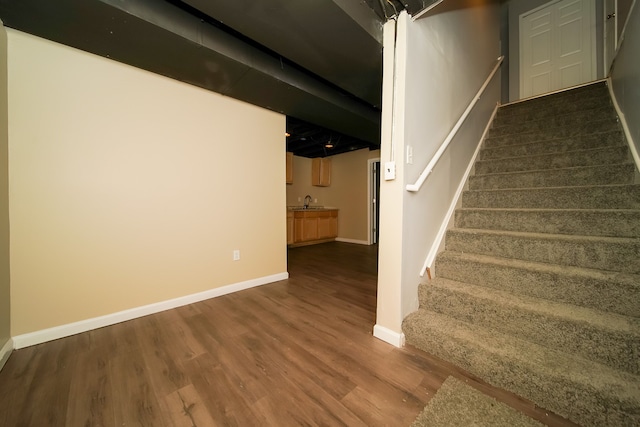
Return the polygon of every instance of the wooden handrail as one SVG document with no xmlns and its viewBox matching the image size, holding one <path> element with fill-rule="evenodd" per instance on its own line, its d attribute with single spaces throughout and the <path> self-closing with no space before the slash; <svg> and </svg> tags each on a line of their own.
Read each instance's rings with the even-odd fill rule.
<svg viewBox="0 0 640 427">
<path fill-rule="evenodd" d="M 500 56 L 497 60 L 496 64 L 482 86 L 475 95 L 471 102 L 441 145 L 436 152 L 431 160 L 427 165 L 415 183 L 406 185 L 406 190 L 410 192 L 418 192 L 428 176 L 432 171 L 444 152 L 447 148 L 462 125 L 490 82 L 504 60 L 504 56 Z"/>
</svg>

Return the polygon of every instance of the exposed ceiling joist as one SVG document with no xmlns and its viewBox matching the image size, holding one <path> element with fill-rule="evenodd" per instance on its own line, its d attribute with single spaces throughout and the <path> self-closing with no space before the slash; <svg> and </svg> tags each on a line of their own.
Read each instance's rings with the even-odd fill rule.
<svg viewBox="0 0 640 427">
<path fill-rule="evenodd" d="M 207 0 L 28 0 L 0 0 L 0 17 L 6 26 L 13 28 L 185 82 L 282 113 L 309 126 L 331 131 L 373 147 L 379 146 L 381 70 L 381 22 L 364 3 L 349 4 L 344 0 L 331 0 L 308 2 L 289 0 L 219 2 Z M 309 156 L 326 153 L 323 147 L 316 153 L 305 153 Z"/>
</svg>

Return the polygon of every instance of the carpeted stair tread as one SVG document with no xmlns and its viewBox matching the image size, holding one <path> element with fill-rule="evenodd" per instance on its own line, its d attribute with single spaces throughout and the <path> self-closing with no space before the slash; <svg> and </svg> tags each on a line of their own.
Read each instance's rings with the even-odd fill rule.
<svg viewBox="0 0 640 427">
<path fill-rule="evenodd" d="M 596 309 L 633 317 L 640 318 L 640 275 L 529 261 L 445 250 L 438 255 L 435 265 L 435 276 L 506 291 L 515 294 L 548 299 L 560 302 Z"/>
<path fill-rule="evenodd" d="M 559 111 L 553 108 L 538 108 L 540 107 L 514 108 L 516 105 L 508 105 L 502 106 L 499 110 L 493 123 L 497 126 L 501 126 L 514 121 L 523 121 L 540 120 L 552 117 L 558 114 L 568 114 L 583 110 L 591 110 L 597 108 L 612 108 L 612 102 L 604 103 L 600 97 L 593 97 L 581 101 L 580 103 L 575 103 L 565 102 L 560 105 Z"/>
<path fill-rule="evenodd" d="M 559 111 L 561 112 L 576 105 L 580 106 L 583 102 L 595 99 L 603 103 L 611 103 L 607 86 L 603 82 L 557 93 L 534 97 L 520 100 L 506 104 L 501 107 L 501 114 L 508 115 L 518 115 L 528 111 L 536 111 L 543 110 L 555 114 Z"/>
<path fill-rule="evenodd" d="M 617 123 L 617 118 L 615 110 L 610 104 L 606 106 L 599 106 L 589 109 L 584 108 L 576 111 L 557 113 L 551 116 L 539 118 L 533 118 L 526 120 L 515 121 L 511 120 L 507 122 L 495 120 L 492 125 L 492 133 L 495 135 L 542 131 L 552 128 L 581 125 L 595 121 L 609 119 L 613 123 Z"/>
<path fill-rule="evenodd" d="M 580 186 L 547 187 L 508 189 L 465 190 L 462 199 L 462 208 L 521 208 L 558 209 L 562 208 L 571 209 L 640 209 L 640 184 L 616 184 L 612 185 Z"/>
<path fill-rule="evenodd" d="M 446 234 L 446 249 L 456 251 L 473 253 L 538 262 L 629 273 L 640 274 L 640 238 L 630 238 L 534 233 L 494 230 L 451 228 Z"/>
<path fill-rule="evenodd" d="M 508 157 L 519 157 L 531 155 L 536 155 L 610 147 L 622 146 L 627 147 L 624 138 L 624 133 L 620 130 L 612 131 L 579 136 L 574 137 L 539 140 L 521 143 L 508 138 L 486 139 L 479 153 L 478 160 L 487 160 L 498 159 Z"/>
<path fill-rule="evenodd" d="M 460 208 L 455 211 L 455 227 L 462 228 L 530 232 L 558 234 L 571 234 L 597 236 L 626 237 L 640 237 L 640 209 L 527 209 L 505 208 Z"/>
<path fill-rule="evenodd" d="M 528 136 L 539 139 L 547 139 L 573 136 L 604 132 L 615 130 L 621 128 L 617 118 L 601 118 L 583 123 L 572 124 L 568 123 L 560 126 L 543 127 L 539 129 L 530 129 L 525 125 L 496 128 L 491 128 L 488 133 L 488 137 L 509 137 L 520 138 Z"/>
<path fill-rule="evenodd" d="M 562 348 L 569 353 L 635 374 L 640 374 L 640 319 L 604 312 L 590 308 L 555 302 L 545 299 L 513 294 L 505 291 L 459 282 L 439 277 L 427 283 L 421 284 L 419 289 L 420 307 L 426 310 L 443 314 L 477 325 L 492 329 L 545 346 Z M 629 354 L 637 355 L 633 358 L 628 358 Z"/>
<path fill-rule="evenodd" d="M 554 187 L 572 185 L 582 186 L 587 185 L 632 184 L 634 180 L 635 166 L 632 162 L 612 165 L 582 166 L 568 168 L 510 172 L 469 176 L 469 189 L 473 190 L 484 189 L 509 188 L 538 187 Z"/>
<path fill-rule="evenodd" d="M 489 136 L 484 140 L 483 148 L 491 148 L 515 145 L 521 145 L 535 143 L 557 141 L 590 141 L 594 139 L 598 139 L 617 138 L 622 130 L 619 126 L 614 128 L 604 128 L 585 134 L 578 133 L 567 135 L 560 133 L 551 134 L 551 135 L 535 132 L 524 133 L 512 135 Z"/>
<path fill-rule="evenodd" d="M 407 316 L 403 323 L 403 329 L 408 340 L 412 345 L 450 361 L 496 386 L 510 390 L 542 407 L 546 408 L 585 426 L 631 426 L 640 424 L 640 376 L 612 369 L 604 365 L 545 347 L 495 331 L 421 309 Z"/>
<path fill-rule="evenodd" d="M 624 146 L 611 147 L 555 153 L 510 157 L 488 160 L 480 160 L 475 163 L 475 173 L 479 175 L 495 173 L 534 170 L 567 168 L 568 167 L 589 166 L 609 164 L 618 164 L 632 161 L 628 148 Z"/>
<path fill-rule="evenodd" d="M 450 229 L 445 233 L 444 250 L 437 255 L 431 281 L 419 285 L 420 309 L 404 319 L 403 328 L 407 342 L 461 366 L 486 381 L 513 392 L 584 426 L 640 426 L 640 174 L 632 157 L 606 83 L 600 82 L 500 107 L 479 152 Z"/>
</svg>

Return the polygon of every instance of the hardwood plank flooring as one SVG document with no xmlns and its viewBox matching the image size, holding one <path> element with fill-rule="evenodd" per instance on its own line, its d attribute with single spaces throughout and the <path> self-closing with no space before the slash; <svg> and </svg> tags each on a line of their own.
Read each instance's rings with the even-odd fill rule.
<svg viewBox="0 0 640 427">
<path fill-rule="evenodd" d="M 573 424 L 507 392 L 487 385 L 455 366 L 409 346 L 399 350 L 371 336 L 376 310 L 376 248 L 336 242 L 288 250 L 290 279 L 16 351 L 0 373 L 0 426 L 8 426 L 307 426 L 409 426 L 450 374 L 462 380 L 550 426 L 569 426 Z"/>
</svg>

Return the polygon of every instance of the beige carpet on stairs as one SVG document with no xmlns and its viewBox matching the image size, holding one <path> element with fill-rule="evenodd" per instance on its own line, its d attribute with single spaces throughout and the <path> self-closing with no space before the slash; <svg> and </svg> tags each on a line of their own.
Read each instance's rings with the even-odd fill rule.
<svg viewBox="0 0 640 427">
<path fill-rule="evenodd" d="M 544 425 L 535 420 L 481 392 L 459 380 L 450 376 L 445 381 L 441 387 L 413 423 L 411 427 L 468 427 L 472 426 L 481 427 L 539 427 Z"/>
</svg>

